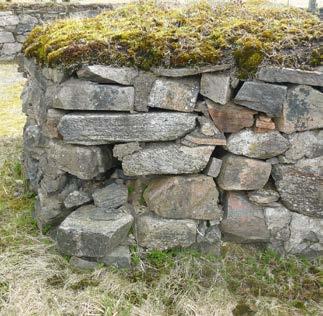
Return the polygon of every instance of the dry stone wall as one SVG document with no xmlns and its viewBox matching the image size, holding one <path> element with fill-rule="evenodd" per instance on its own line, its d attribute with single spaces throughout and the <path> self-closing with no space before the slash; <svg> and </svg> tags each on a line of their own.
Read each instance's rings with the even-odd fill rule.
<svg viewBox="0 0 323 316">
<path fill-rule="evenodd" d="M 37 195 L 35 217 L 41 229 L 55 231 L 58 247 L 62 253 L 72 256 L 74 261 L 80 263 L 84 260 L 114 264 L 122 267 L 130 265 L 129 246 L 136 245 L 144 250 L 157 249 L 163 250 L 175 247 L 192 247 L 206 253 L 219 254 L 222 241 L 265 244 L 283 254 L 320 255 L 323 251 L 323 206 L 322 191 L 323 135 L 323 73 L 319 71 L 306 71 L 269 67 L 261 68 L 254 80 L 240 81 L 228 70 L 218 67 L 186 69 L 155 69 L 150 72 L 144 72 L 134 69 L 98 65 L 84 66 L 75 72 L 40 67 L 31 60 L 25 59 L 25 69 L 29 79 L 22 95 L 23 109 L 27 117 L 24 133 L 24 166 L 31 186 Z"/>
<path fill-rule="evenodd" d="M 2 11 L 0 8 L 0 61 L 10 61 L 15 59 L 19 54 L 23 44 L 28 34 L 36 25 L 40 25 L 57 19 L 93 17 L 100 13 L 103 10 L 111 9 L 113 7 L 108 4 L 92 4 L 88 5 L 74 4 L 63 5 L 55 4 L 35 4 L 29 5 L 13 4 L 6 6 Z"/>
</svg>

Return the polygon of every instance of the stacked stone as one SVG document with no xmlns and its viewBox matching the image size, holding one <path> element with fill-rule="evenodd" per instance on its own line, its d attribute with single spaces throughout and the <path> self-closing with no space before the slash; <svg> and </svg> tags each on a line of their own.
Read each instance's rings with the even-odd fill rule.
<svg viewBox="0 0 323 316">
<path fill-rule="evenodd" d="M 93 4 L 89 5 L 67 5 L 57 4 L 53 5 L 43 4 L 44 5 L 34 4 L 30 5 L 26 4 L 12 4 L 7 7 L 5 11 L 0 11 L 0 61 L 7 61 L 14 60 L 19 54 L 23 44 L 28 34 L 36 25 L 40 25 L 46 22 L 58 19 L 73 18 L 83 18 L 96 16 L 98 14 L 104 9 L 111 9 L 112 5 Z"/>
<path fill-rule="evenodd" d="M 193 247 L 203 252 L 218 254 L 222 240 L 243 243 L 264 243 L 280 252 L 313 256 L 322 253 L 322 178 L 323 74 L 318 71 L 305 71 L 267 67 L 260 70 L 255 80 L 240 82 L 230 72 L 227 65 L 197 68 L 167 69 L 160 68 L 145 72 L 134 69 L 98 65 L 84 66 L 75 73 L 38 66 L 31 60 L 25 60 L 25 68 L 29 75 L 28 83 L 22 95 L 27 121 L 24 133 L 24 158 L 26 174 L 37 195 L 35 214 L 40 229 L 57 228 L 56 236 L 59 249 L 78 262 L 88 261 L 125 266 L 130 264 L 129 246 L 135 244 L 144 250 L 157 249 L 162 250 L 178 247 Z"/>
</svg>

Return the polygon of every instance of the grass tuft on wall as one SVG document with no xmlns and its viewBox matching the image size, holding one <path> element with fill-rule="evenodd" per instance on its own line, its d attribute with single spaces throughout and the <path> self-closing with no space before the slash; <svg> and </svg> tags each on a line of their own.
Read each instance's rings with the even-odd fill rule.
<svg viewBox="0 0 323 316">
<path fill-rule="evenodd" d="M 238 66 L 240 77 L 251 76 L 260 64 L 266 63 L 301 68 L 308 68 L 320 64 L 322 56 L 318 56 L 319 42 L 323 35 L 322 26 L 318 18 L 301 9 L 282 7 L 271 7 L 260 1 L 248 2 L 244 4 L 233 2 L 212 7 L 206 2 L 200 2 L 184 8 L 165 8 L 155 5 L 153 1 L 144 1 L 123 6 L 114 10 L 104 12 L 95 18 L 62 20 L 34 28 L 26 40 L 23 50 L 27 57 L 35 57 L 40 63 L 71 68 L 84 64 L 101 64 L 121 66 L 133 66 L 145 70 L 158 66 L 173 68 L 177 67 L 227 63 Z"/>
</svg>

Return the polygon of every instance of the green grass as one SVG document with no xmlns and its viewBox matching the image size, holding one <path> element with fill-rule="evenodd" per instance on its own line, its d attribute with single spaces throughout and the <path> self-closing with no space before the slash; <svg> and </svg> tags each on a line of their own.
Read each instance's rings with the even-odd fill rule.
<svg viewBox="0 0 323 316">
<path fill-rule="evenodd" d="M 59 21 L 43 26 L 36 27 L 29 35 L 24 45 L 24 54 L 29 57 L 36 57 L 40 63 L 72 68 L 84 63 L 95 63 L 124 66 L 133 66 L 144 69 L 148 69 L 154 66 L 176 67 L 225 63 L 238 65 L 240 77 L 252 76 L 261 62 L 295 67 L 308 67 L 318 65 L 321 61 L 321 55 L 318 56 L 320 38 L 322 37 L 322 26 L 318 18 L 301 9 L 281 7 L 280 8 L 267 6 L 261 1 L 250 1 L 245 4 L 238 4 L 234 2 L 218 5 L 214 10 L 205 2 L 200 2 L 184 8 L 164 8 L 154 5 L 154 1 L 142 1 L 142 2 L 107 11 L 94 18 Z"/>
</svg>

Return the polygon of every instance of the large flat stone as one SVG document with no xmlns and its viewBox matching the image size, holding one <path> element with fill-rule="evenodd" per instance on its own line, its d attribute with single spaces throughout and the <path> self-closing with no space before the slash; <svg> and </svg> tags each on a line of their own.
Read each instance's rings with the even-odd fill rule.
<svg viewBox="0 0 323 316">
<path fill-rule="evenodd" d="M 14 43 L 15 41 L 13 34 L 11 32 L 1 31 L 0 32 L 0 44 L 7 43 Z"/>
<path fill-rule="evenodd" d="M 48 159 L 52 161 L 58 168 L 78 177 L 81 179 L 91 179 L 104 172 L 110 168 L 112 164 L 112 154 L 110 149 L 101 147 L 94 146 L 88 147 L 71 145 L 53 141 L 50 143 L 48 153 Z"/>
<path fill-rule="evenodd" d="M 230 75 L 226 74 L 208 73 L 204 73 L 201 78 L 201 86 L 200 93 L 204 96 L 208 98 L 217 103 L 226 104 L 230 100 L 232 92 L 230 83 L 231 81 Z"/>
<path fill-rule="evenodd" d="M 171 143 L 155 143 L 147 146 L 143 149 L 123 158 L 122 163 L 123 170 L 126 175 L 133 176 L 155 174 L 176 174 L 199 173 L 205 168 L 214 149 L 214 147 L 210 146 L 189 147 Z"/>
<path fill-rule="evenodd" d="M 233 241 L 241 243 L 269 242 L 269 232 L 266 225 L 262 208 L 250 202 L 245 194 L 241 192 L 226 192 L 224 207 L 224 218 L 220 225 L 221 232 L 223 233 L 224 240 Z"/>
<path fill-rule="evenodd" d="M 296 87 L 289 90 L 287 96 L 287 101 L 284 105 L 281 117 L 276 120 L 277 126 L 279 130 L 285 133 L 291 133 L 297 131 L 302 131 L 321 128 L 323 127 L 323 94 L 317 90 L 305 85 L 301 85 Z"/>
<path fill-rule="evenodd" d="M 81 69 L 77 71 L 78 78 L 96 82 L 101 83 L 114 83 L 124 85 L 133 85 L 134 78 L 138 76 L 138 70 L 133 68 L 123 67 L 116 67 L 101 65 L 84 65 Z"/>
<path fill-rule="evenodd" d="M 166 219 L 149 214 L 139 216 L 136 220 L 135 227 L 137 241 L 140 246 L 150 249 L 164 250 L 177 247 L 188 247 L 196 242 L 197 221 L 186 219 Z"/>
<path fill-rule="evenodd" d="M 99 207 L 103 207 L 107 209 L 115 209 L 127 203 L 128 195 L 128 190 L 126 186 L 122 184 L 112 183 L 103 188 L 95 190 L 93 194 L 94 204 Z"/>
<path fill-rule="evenodd" d="M 232 103 L 228 103 L 225 105 L 219 105 L 207 99 L 206 104 L 207 102 L 208 111 L 214 123 L 219 130 L 225 133 L 234 133 L 239 131 L 244 128 L 253 126 L 254 122 L 254 116 L 256 112 L 241 106 L 236 105 Z"/>
<path fill-rule="evenodd" d="M 292 213 L 292 219 L 290 225 L 290 238 L 285 244 L 285 249 L 287 253 L 299 255 L 305 255 L 311 257 L 318 256 L 323 254 L 323 220 L 309 217 L 296 213 Z"/>
<path fill-rule="evenodd" d="M 289 209 L 308 216 L 323 218 L 323 198 L 322 194 L 323 186 L 322 168 L 323 164 L 323 157 L 319 157 L 317 158 L 300 160 L 299 162 L 294 165 L 282 165 L 278 164 L 273 166 L 273 179 L 274 177 L 276 187 L 280 195 L 282 203 Z"/>
<path fill-rule="evenodd" d="M 261 67 L 256 76 L 260 80 L 268 82 L 285 83 L 291 83 L 304 85 L 319 86 L 323 86 L 323 73 L 318 71 L 307 71 L 298 69 L 286 68 L 273 67 L 268 66 L 268 67 Z"/>
<path fill-rule="evenodd" d="M 196 78 L 168 79 L 162 78 L 158 78 L 154 83 L 153 87 L 150 94 L 148 106 L 152 108 L 158 108 L 178 111 L 187 112 L 193 112 L 196 104 L 197 98 L 199 91 L 199 80 Z"/>
<path fill-rule="evenodd" d="M 87 81 L 71 79 L 61 84 L 53 104 L 54 108 L 69 110 L 85 110 L 128 111 L 132 111 L 134 106 L 134 87 L 123 87 L 116 85 L 102 85 Z"/>
<path fill-rule="evenodd" d="M 286 86 L 278 85 L 256 82 L 245 82 L 239 91 L 234 100 L 235 103 L 242 105 L 254 110 L 266 113 L 269 117 L 277 117 L 281 116 L 282 108 L 286 98 L 287 88 Z"/>
<path fill-rule="evenodd" d="M 217 180 L 218 185 L 224 190 L 256 190 L 261 188 L 265 185 L 269 178 L 271 170 L 271 164 L 263 161 L 237 156 L 231 154 L 227 154 L 227 155 L 223 157 L 221 170 Z"/>
<path fill-rule="evenodd" d="M 65 141 L 69 143 L 90 144 L 101 144 L 117 142 L 129 142 L 138 141 L 142 142 L 161 141 L 165 141 L 174 140 L 183 136 L 194 129 L 196 124 L 196 115 L 187 113 L 179 113 L 160 112 L 156 113 L 124 114 L 92 114 L 74 113 L 65 115 L 61 120 L 58 128 Z"/>
<path fill-rule="evenodd" d="M 228 137 L 226 147 L 228 151 L 235 154 L 250 157 L 252 158 L 265 159 L 280 155 L 288 149 L 289 145 L 289 141 L 285 138 L 277 131 L 273 131 L 265 133 L 255 133 L 253 130 L 247 129 L 231 135 Z"/>
<path fill-rule="evenodd" d="M 124 242 L 132 225 L 133 221 L 133 216 L 123 211 L 113 212 L 108 212 L 104 209 L 90 205 L 88 206 L 83 206 L 71 213 L 60 225 L 57 232 L 57 241 L 59 249 L 63 254 L 81 257 L 96 258 L 103 258 L 108 255 L 111 251 Z"/>
<path fill-rule="evenodd" d="M 179 219 L 191 219 L 214 220 L 220 220 L 222 216 L 222 212 L 219 208 L 217 203 L 219 194 L 213 179 L 203 175 L 194 175 L 192 176 L 176 176 L 162 177 L 152 180 L 149 184 L 143 195 L 149 209 L 161 217 Z"/>
</svg>

